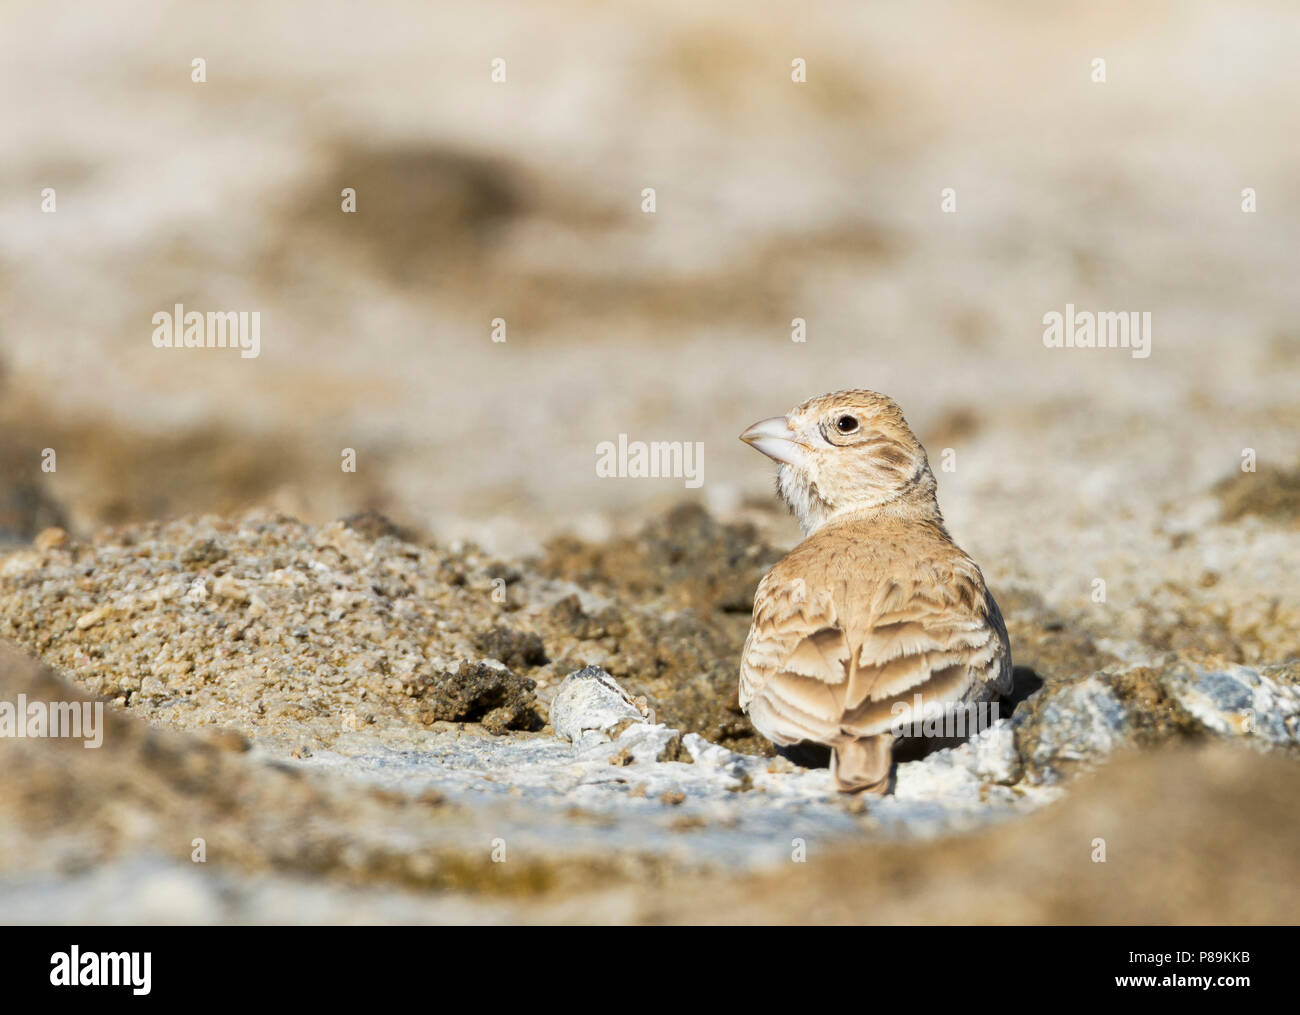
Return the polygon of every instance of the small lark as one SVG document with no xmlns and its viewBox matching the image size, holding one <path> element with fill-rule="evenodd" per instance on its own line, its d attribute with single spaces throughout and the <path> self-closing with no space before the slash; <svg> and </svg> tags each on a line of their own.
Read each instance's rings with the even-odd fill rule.
<svg viewBox="0 0 1300 1015">
<path fill-rule="evenodd" d="M 740 702 L 758 731 L 779 746 L 810 742 L 831 747 L 831 774 L 840 791 L 885 793 L 889 785 L 896 725 L 908 721 L 916 702 L 948 706 L 988 700 L 1011 689 L 1012 663 L 1004 622 L 977 566 L 950 538 L 938 508 L 935 479 L 924 451 L 894 401 L 878 393 L 859 389 L 816 397 L 781 417 L 759 421 L 740 438 L 779 463 L 777 489 L 797 517 L 806 538 L 768 572 L 758 586 L 740 670 Z"/>
</svg>

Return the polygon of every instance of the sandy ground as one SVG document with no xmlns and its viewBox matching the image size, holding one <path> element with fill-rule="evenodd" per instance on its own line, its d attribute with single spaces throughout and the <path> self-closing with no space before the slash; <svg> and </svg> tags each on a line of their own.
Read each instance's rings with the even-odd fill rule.
<svg viewBox="0 0 1300 1015">
<path fill-rule="evenodd" d="M 566 581 L 622 610 L 649 601 L 657 618 L 606 639 L 594 658 L 653 696 L 691 670 L 694 690 L 681 698 L 678 725 L 751 752 L 743 726 L 728 729 L 723 692 L 744 632 L 742 601 L 761 554 L 734 566 L 727 535 L 711 531 L 699 569 L 673 567 L 672 506 L 699 501 L 718 519 L 754 525 L 741 543 L 778 551 L 798 536 L 773 500 L 771 466 L 735 439 L 745 426 L 826 390 L 868 386 L 896 397 L 939 467 L 939 500 L 955 537 L 980 562 L 1009 618 L 1016 661 L 1056 686 L 1111 667 L 1268 666 L 1300 656 L 1300 289 L 1293 278 L 1300 231 L 1300 153 L 1286 129 L 1299 102 L 1300 11 L 1286 3 L 919 3 L 882 9 L 854 4 L 453 4 L 229 3 L 217 8 L 127 0 L 113 5 L 11 6 L 0 13 L 0 453 L 0 540 L 18 550 L 51 524 L 84 541 L 101 529 L 190 516 L 181 554 L 208 522 L 259 506 L 320 525 L 370 507 L 455 555 L 483 553 L 534 581 Z M 56 665 L 73 684 L 167 724 L 121 689 L 142 674 L 104 661 L 131 654 L 121 638 L 85 661 L 55 617 L 71 607 L 21 583 L 6 586 L 5 637 Z M 261 354 L 154 348 L 152 316 L 175 306 L 261 313 Z M 1151 353 L 1044 347 L 1044 314 L 1078 310 L 1151 313 Z M 705 481 L 598 477 L 597 446 L 620 438 L 702 442 Z M 542 596 L 516 620 L 559 650 L 545 674 L 519 665 L 544 691 L 563 675 L 581 616 L 541 613 Z M 101 551 L 85 552 L 89 574 L 32 572 L 116 596 L 140 593 Z M 495 657 L 501 647 L 475 642 L 485 611 L 432 657 Z M 460 595 L 437 570 L 423 576 L 431 604 Z M 327 741 L 356 702 L 306 723 Z M 243 908 L 194 910 L 257 919 L 259 893 Z M 1217 812 L 1224 794 L 1207 789 L 1195 806 Z M 658 615 L 691 608 L 684 633 Z M 58 211 L 42 213 L 42 189 L 55 188 Z M 357 212 L 339 209 L 345 187 L 356 188 Z M 1143 788 L 1114 790 L 1141 811 Z M 356 450 L 357 472 L 340 470 L 343 449 Z M 793 59 L 806 60 L 807 82 L 791 81 Z M 791 341 L 792 319 L 806 321 L 806 342 Z M 191 81 L 193 59 L 206 60 L 206 82 Z M 1088 917 L 1131 919 L 1123 906 Z"/>
</svg>

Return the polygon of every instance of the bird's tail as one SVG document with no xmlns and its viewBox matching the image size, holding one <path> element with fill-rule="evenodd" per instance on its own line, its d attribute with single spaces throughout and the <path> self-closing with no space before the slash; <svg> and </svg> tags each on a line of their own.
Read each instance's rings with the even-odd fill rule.
<svg viewBox="0 0 1300 1015">
<path fill-rule="evenodd" d="M 891 732 L 878 735 L 858 738 L 835 745 L 832 752 L 831 773 L 837 789 L 845 793 L 867 792 L 881 796 L 888 790 L 892 761 L 892 752 L 895 738 Z"/>
</svg>

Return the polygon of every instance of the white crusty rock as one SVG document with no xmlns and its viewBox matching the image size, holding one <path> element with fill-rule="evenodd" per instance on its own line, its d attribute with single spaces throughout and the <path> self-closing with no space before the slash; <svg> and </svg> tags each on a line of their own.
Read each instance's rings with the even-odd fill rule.
<svg viewBox="0 0 1300 1015">
<path fill-rule="evenodd" d="M 628 723 L 647 723 L 647 710 L 637 704 L 617 682 L 599 666 L 587 666 L 566 676 L 557 691 L 550 707 L 550 720 L 557 736 L 570 741 L 578 748 L 586 736 L 593 732 L 600 734 L 599 743 L 611 740 L 614 727 Z"/>
<path fill-rule="evenodd" d="M 1252 736 L 1273 746 L 1300 746 L 1300 689 L 1293 683 L 1294 677 L 1286 666 L 1255 668 L 1237 665 L 1214 670 L 1182 664 L 1167 676 L 1165 683 L 1178 702 L 1211 732 L 1228 736 Z"/>
</svg>

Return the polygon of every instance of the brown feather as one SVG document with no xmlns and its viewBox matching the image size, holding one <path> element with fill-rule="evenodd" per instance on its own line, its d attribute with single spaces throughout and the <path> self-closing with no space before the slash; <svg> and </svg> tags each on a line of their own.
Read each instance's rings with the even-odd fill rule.
<svg viewBox="0 0 1300 1015">
<path fill-rule="evenodd" d="M 833 747 L 839 788 L 884 791 L 895 726 L 907 721 L 916 703 L 948 705 L 984 700 L 1011 689 L 1011 657 L 1004 622 L 977 566 L 948 536 L 934 497 L 935 482 L 923 450 L 892 400 L 871 391 L 845 391 L 815 399 L 793 410 L 773 433 L 787 432 L 792 451 L 783 457 L 777 486 L 799 515 L 807 537 L 763 577 L 755 594 L 753 618 L 740 667 L 740 702 L 761 734 L 782 745 L 808 739 Z M 846 434 L 834 428 L 845 413 L 860 425 Z"/>
</svg>

